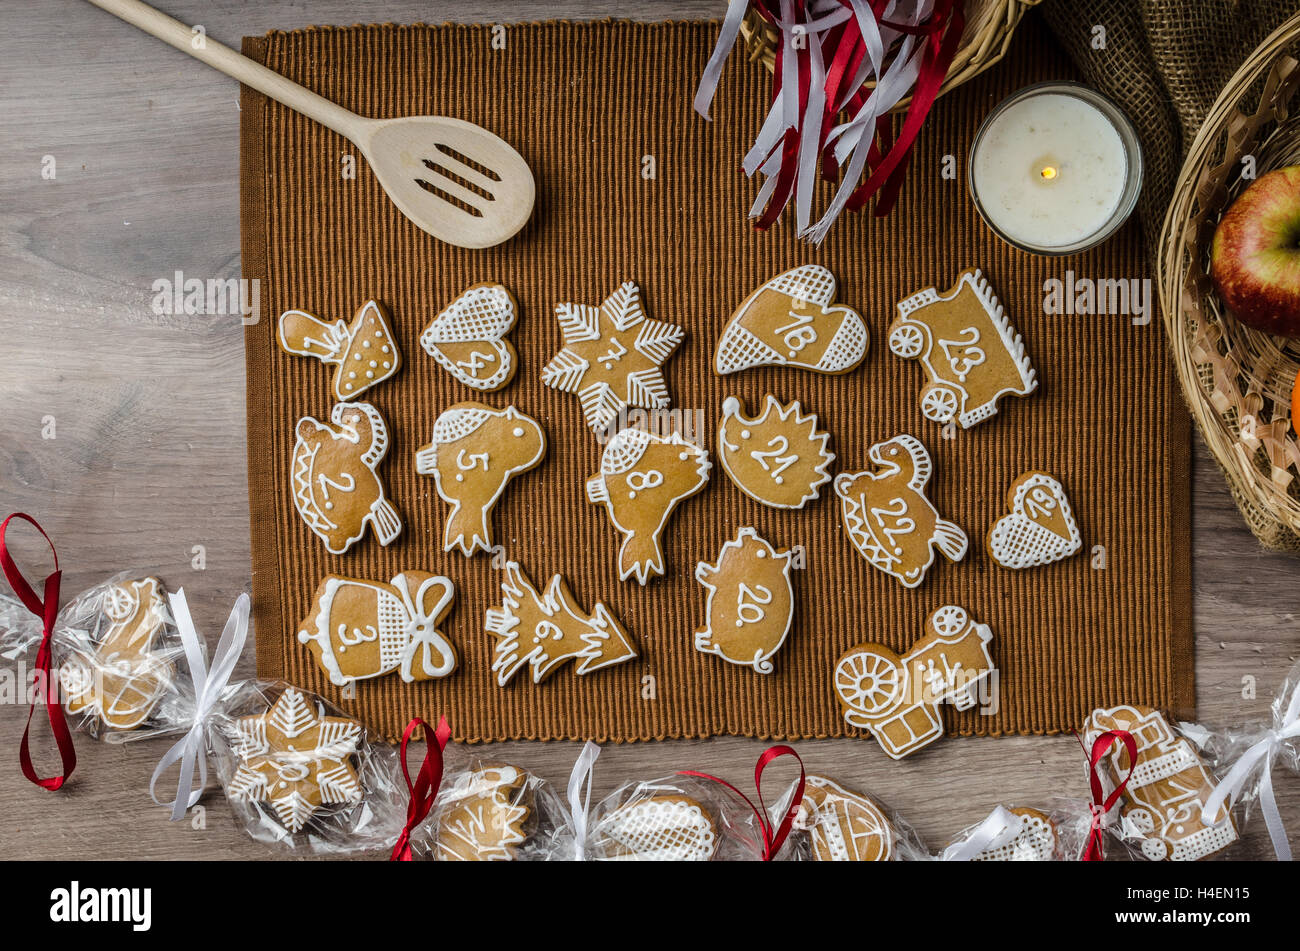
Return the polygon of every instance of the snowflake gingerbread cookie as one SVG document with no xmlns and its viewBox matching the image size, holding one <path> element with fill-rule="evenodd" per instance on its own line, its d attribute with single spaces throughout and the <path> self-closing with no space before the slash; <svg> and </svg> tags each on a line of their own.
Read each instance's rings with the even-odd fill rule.
<svg viewBox="0 0 1300 951">
<path fill-rule="evenodd" d="M 868 454 L 878 468 L 874 471 L 840 474 L 834 481 L 834 490 L 841 500 L 842 523 L 854 546 L 874 566 L 910 588 L 919 586 L 934 561 L 936 547 L 949 561 L 957 562 L 965 556 L 969 541 L 960 527 L 940 517 L 937 509 L 925 493 L 934 468 L 930 456 L 919 440 L 907 434 L 871 446 Z"/>
<path fill-rule="evenodd" d="M 392 543 L 402 531 L 402 520 L 387 497 L 376 470 L 390 446 L 386 426 L 378 411 L 368 402 L 334 404 L 330 425 L 306 416 L 297 424 L 291 471 L 293 498 L 299 514 L 310 529 L 324 541 L 329 552 L 340 555 L 362 538 L 368 525 L 372 527 L 382 546 Z"/>
<path fill-rule="evenodd" d="M 464 385 L 483 391 L 498 391 L 513 378 L 518 363 L 517 354 L 506 336 L 516 323 L 517 306 L 513 297 L 503 285 L 483 283 L 470 287 L 434 318 L 421 334 L 421 345 L 443 368 Z"/>
<path fill-rule="evenodd" d="M 417 451 L 416 468 L 420 474 L 433 476 L 439 497 L 452 506 L 444 527 L 444 551 L 458 550 L 468 558 L 477 551 L 493 551 L 490 515 L 509 482 L 518 475 L 539 465 L 547 450 L 546 436 L 537 421 L 510 405 L 504 411 L 470 401 L 453 405 L 435 420 L 431 443 Z"/>
<path fill-rule="evenodd" d="M 848 306 L 832 304 L 836 295 L 836 280 L 829 270 L 819 265 L 803 265 L 786 271 L 770 279 L 746 298 L 725 324 L 715 354 L 715 372 L 721 376 L 757 366 L 791 366 L 831 375 L 846 373 L 857 367 L 866 355 L 869 337 L 863 318 Z"/>
<path fill-rule="evenodd" d="M 718 433 L 717 450 L 722 468 L 730 480 L 747 495 L 764 505 L 782 509 L 799 509 L 819 496 L 819 488 L 831 479 L 829 469 L 836 456 L 827 450 L 828 433 L 817 430 L 817 416 L 802 413 L 798 401 L 785 406 L 772 395 L 767 395 L 761 415 L 749 418 L 741 401 L 733 396 L 724 400 Z"/>
<path fill-rule="evenodd" d="M 512 765 L 478 767 L 460 775 L 443 795 L 433 856 L 436 861 L 511 861 L 526 838 L 526 828 L 532 813 L 526 773 Z"/>
<path fill-rule="evenodd" d="M 396 672 L 406 684 L 450 675 L 457 665 L 456 652 L 438 627 L 450 611 L 455 588 L 448 578 L 410 570 L 396 575 L 389 584 L 331 575 L 322 580 L 313 598 L 314 610 L 301 624 L 297 639 L 306 645 L 336 687 Z"/>
<path fill-rule="evenodd" d="M 386 311 L 376 300 L 368 300 L 357 312 L 350 324 L 340 319 L 329 323 L 303 310 L 288 310 L 279 319 L 278 336 L 281 347 L 291 354 L 311 357 L 334 367 L 333 394 L 338 401 L 354 400 L 367 390 L 395 374 L 401 366 L 401 359 Z"/>
<path fill-rule="evenodd" d="M 928 381 L 920 392 L 922 415 L 940 424 L 955 421 L 965 430 L 997 414 L 999 399 L 1007 395 L 1027 396 L 1037 388 L 1036 376 L 1019 333 L 1012 327 L 1000 302 L 979 269 L 965 270 L 954 287 L 941 296 L 932 286 L 898 303 L 899 315 L 889 328 L 889 348 L 898 358 L 920 360 Z"/>
<path fill-rule="evenodd" d="M 566 662 L 576 661 L 575 674 L 582 675 L 634 659 L 637 653 L 630 636 L 602 603 L 597 602 L 590 613 L 581 609 L 562 575 L 553 575 L 544 593 L 536 588 L 517 562 L 508 562 L 502 583 L 502 603 L 487 610 L 484 628 L 496 638 L 492 670 L 499 686 L 505 686 L 522 668 L 529 667 L 532 683 L 540 683 Z"/>
<path fill-rule="evenodd" d="M 296 688 L 286 688 L 270 709 L 260 715 L 241 717 L 234 722 L 236 737 L 233 751 L 241 762 L 225 789 L 232 801 L 268 804 L 278 819 L 291 832 L 298 833 L 322 806 L 359 803 L 363 797 L 360 782 L 352 763 L 361 739 L 361 725 L 350 719 L 326 716 L 320 703 L 313 704 Z"/>
<path fill-rule="evenodd" d="M 630 406 L 651 410 L 667 408 L 671 402 L 661 368 L 685 337 L 682 327 L 646 316 L 636 283 L 626 281 L 598 307 L 584 304 L 562 303 L 555 308 L 565 345 L 541 371 L 544 385 L 579 396 L 588 428 L 600 435 Z"/>
<path fill-rule="evenodd" d="M 737 538 L 724 543 L 716 564 L 698 563 L 695 579 L 708 590 L 706 606 L 707 625 L 694 633 L 695 650 L 718 656 L 731 663 L 751 667 L 756 673 L 767 674 L 774 670 L 772 658 L 785 642 L 793 622 L 794 594 L 791 573 L 792 551 L 778 551 L 751 527 L 740 528 Z"/>
<path fill-rule="evenodd" d="M 1023 474 L 1013 482 L 1007 493 L 1007 503 L 1010 513 L 997 521 L 988 534 L 987 548 L 994 561 L 1007 568 L 1020 569 L 1044 565 L 1070 557 L 1082 549 L 1082 539 L 1068 499 L 1060 482 L 1044 472 L 1031 471 Z"/>
<path fill-rule="evenodd" d="M 603 449 L 600 472 L 587 480 L 586 491 L 589 501 L 605 507 L 611 521 L 624 537 L 619 553 L 620 581 L 633 576 L 644 586 L 650 577 L 664 575 L 664 562 L 660 536 L 671 514 L 680 503 L 701 491 L 707 483 L 711 467 L 706 450 L 686 440 L 676 431 L 665 437 L 638 429 L 626 428 L 619 431 Z"/>
<path fill-rule="evenodd" d="M 950 604 L 934 611 L 926 622 L 926 634 L 902 657 L 881 643 L 866 643 L 853 646 L 838 659 L 833 672 L 833 682 L 846 723 L 868 731 L 892 759 L 900 759 L 939 739 L 945 730 L 937 707 L 946 702 L 963 711 L 976 705 L 978 686 L 996 670 L 988 646 L 993 634 L 988 626 L 974 621 L 963 608 Z"/>
</svg>

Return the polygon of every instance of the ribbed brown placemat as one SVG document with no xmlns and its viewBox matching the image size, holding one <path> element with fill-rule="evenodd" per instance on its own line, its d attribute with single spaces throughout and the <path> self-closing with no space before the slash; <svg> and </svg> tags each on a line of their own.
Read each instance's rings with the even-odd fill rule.
<svg viewBox="0 0 1300 951">
<path fill-rule="evenodd" d="M 1031 82 L 1071 75 L 1049 36 L 1031 19 L 1002 65 L 939 102 L 916 150 L 910 181 L 890 219 L 847 215 L 821 248 L 799 242 L 787 226 L 756 234 L 744 220 L 757 187 L 736 170 L 765 110 L 767 73 L 732 59 L 709 124 L 691 112 L 691 95 L 716 33 L 712 24 L 555 23 L 508 26 L 503 49 L 494 49 L 490 27 L 365 27 L 312 30 L 245 40 L 246 51 L 309 88 L 364 115 L 448 114 L 484 125 L 517 145 L 540 184 L 533 222 L 512 242 L 483 252 L 449 248 L 422 234 L 387 201 L 360 157 L 355 180 L 339 174 L 350 144 L 300 116 L 245 90 L 241 131 L 244 276 L 261 280 L 263 319 L 247 331 L 249 466 L 258 669 L 327 695 L 392 738 L 413 715 L 447 715 L 459 739 L 580 738 L 623 740 L 732 734 L 785 738 L 849 736 L 829 683 L 832 662 L 847 645 L 871 638 L 905 650 L 933 607 L 956 602 L 992 626 L 1002 677 L 1001 709 L 995 716 L 948 715 L 956 733 L 1049 733 L 1077 726 L 1094 705 L 1128 701 L 1193 713 L 1188 429 L 1156 320 L 1139 328 L 1123 316 L 1045 316 L 1041 303 L 1046 278 L 1146 278 L 1136 226 L 1091 253 L 1056 260 L 1023 255 L 996 241 L 980 223 L 965 190 L 964 156 L 979 121 L 1005 93 Z M 704 409 L 710 454 L 722 399 L 736 393 L 754 410 L 766 393 L 801 401 L 830 430 L 837 471 L 866 469 L 869 444 L 904 431 L 922 438 L 936 461 L 932 497 L 972 538 L 971 554 L 959 566 L 942 562 L 911 592 L 869 566 L 850 546 L 829 493 L 800 512 L 779 512 L 749 501 L 716 467 L 709 487 L 679 508 L 666 537 L 668 575 L 644 587 L 616 579 L 617 537 L 604 512 L 584 500 L 583 481 L 598 469 L 600 447 L 583 425 L 577 398 L 541 386 L 540 369 L 562 343 L 552 307 L 562 301 L 597 303 L 623 280 L 638 281 L 650 315 L 684 325 L 688 338 L 666 367 L 675 406 Z M 641 660 L 579 679 L 563 668 L 543 685 L 494 686 L 483 611 L 498 600 L 500 574 L 488 560 L 440 551 L 445 506 L 413 460 L 446 405 L 474 397 L 498 406 L 514 403 L 545 425 L 553 448 L 539 469 L 513 482 L 495 511 L 496 535 L 539 583 L 561 571 L 583 603 L 603 599 L 641 643 Z M 372 295 L 391 306 L 406 367 L 368 395 L 388 420 L 393 446 L 380 472 L 406 524 L 401 539 L 384 549 L 370 535 L 345 556 L 331 557 L 294 512 L 287 474 L 297 419 L 330 414 L 329 368 L 277 349 L 274 318 L 288 307 L 344 318 Z M 919 412 L 920 366 L 889 355 L 884 337 L 896 301 L 925 286 L 947 287 L 967 264 L 984 268 L 1022 334 L 1043 382 L 1029 400 L 1008 399 L 996 419 L 947 440 Z M 407 686 L 394 677 L 360 684 L 350 700 L 330 685 L 293 635 L 321 575 L 332 572 L 385 580 L 404 568 L 450 575 L 458 595 L 448 626 L 462 665 L 448 680 Z M 863 312 L 874 334 L 866 362 L 844 378 L 767 368 L 719 379 L 709 369 L 717 334 L 729 313 L 755 286 L 788 266 L 822 262 L 839 277 L 842 300 Z M 705 593 L 691 572 L 745 524 L 778 545 L 806 545 L 809 567 L 796 575 L 797 625 L 766 678 L 693 651 L 692 632 L 703 620 Z M 522 305 L 513 339 L 523 367 L 504 392 L 479 397 L 453 380 L 417 344 L 423 325 L 467 285 L 501 280 Z M 1019 574 L 992 565 L 981 543 L 1014 477 L 1031 467 L 1051 471 L 1068 487 L 1087 548 L 1105 546 L 1104 570 L 1087 555 Z"/>
</svg>

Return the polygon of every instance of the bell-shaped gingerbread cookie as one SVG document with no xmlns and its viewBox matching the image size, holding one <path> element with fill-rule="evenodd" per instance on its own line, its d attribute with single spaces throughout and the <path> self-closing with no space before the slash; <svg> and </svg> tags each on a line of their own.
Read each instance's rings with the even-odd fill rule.
<svg viewBox="0 0 1300 951">
<path fill-rule="evenodd" d="M 861 315 L 847 306 L 831 304 L 836 294 L 836 280 L 829 270 L 819 265 L 805 265 L 782 272 L 748 296 L 724 326 L 715 355 L 715 371 L 721 376 L 757 366 L 792 366 L 827 374 L 843 374 L 859 366 L 867 351 L 869 335 Z"/>
<path fill-rule="evenodd" d="M 355 399 L 362 393 L 396 373 L 402 363 L 385 309 L 377 301 L 368 300 L 357 312 L 350 324 L 340 319 L 329 323 L 303 310 L 288 310 L 280 316 L 278 334 L 281 347 L 289 353 L 311 357 L 335 366 L 333 392 L 336 399 L 342 401 Z"/>
<path fill-rule="evenodd" d="M 376 471 L 389 446 L 386 425 L 378 412 L 370 403 L 336 403 L 331 414 L 332 426 L 306 416 L 298 422 L 291 471 L 291 483 L 295 506 L 308 527 L 324 541 L 332 554 L 341 554 L 364 536 L 367 525 L 372 527 L 382 545 L 389 545 L 401 533 L 402 520 L 388 498 Z"/>
</svg>

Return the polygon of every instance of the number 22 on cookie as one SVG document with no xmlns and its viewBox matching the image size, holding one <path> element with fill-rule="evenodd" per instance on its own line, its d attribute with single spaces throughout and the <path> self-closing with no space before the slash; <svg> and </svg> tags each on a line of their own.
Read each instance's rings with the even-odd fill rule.
<svg viewBox="0 0 1300 951">
<path fill-rule="evenodd" d="M 896 555 L 902 551 L 896 543 L 897 536 L 909 534 L 916 529 L 916 522 L 907 515 L 908 507 L 904 499 L 896 497 L 889 502 L 887 506 L 874 506 L 870 508 L 871 515 L 880 527 L 883 534 Z M 886 518 L 892 519 L 892 527 L 886 522 Z"/>
<path fill-rule="evenodd" d="M 786 345 L 789 349 L 789 355 L 794 356 L 807 346 L 817 341 L 817 333 L 811 325 L 814 317 L 809 313 L 797 313 L 791 310 L 787 315 L 792 318 L 791 322 L 776 329 L 776 333 L 782 336 Z"/>
</svg>

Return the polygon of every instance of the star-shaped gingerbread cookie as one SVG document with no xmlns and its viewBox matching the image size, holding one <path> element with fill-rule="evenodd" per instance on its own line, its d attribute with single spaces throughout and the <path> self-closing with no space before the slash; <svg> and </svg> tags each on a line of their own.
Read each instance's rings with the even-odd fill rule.
<svg viewBox="0 0 1300 951">
<path fill-rule="evenodd" d="M 684 338 L 682 327 L 647 317 L 635 282 L 624 282 L 599 307 L 583 304 L 562 303 L 555 308 L 566 346 L 543 368 L 543 382 L 549 387 L 579 395 L 588 427 L 599 434 L 629 406 L 651 409 L 666 409 L 671 402 L 661 368 Z"/>
<path fill-rule="evenodd" d="M 300 691 L 288 687 L 266 713 L 239 718 L 234 722 L 237 735 L 234 752 L 242 761 L 227 787 L 227 795 L 234 801 L 267 802 L 285 827 L 296 834 L 323 804 L 359 803 L 363 793 L 350 757 L 357 752 L 361 734 L 361 725 L 350 719 L 325 716 L 321 704 L 312 705 Z"/>
</svg>

